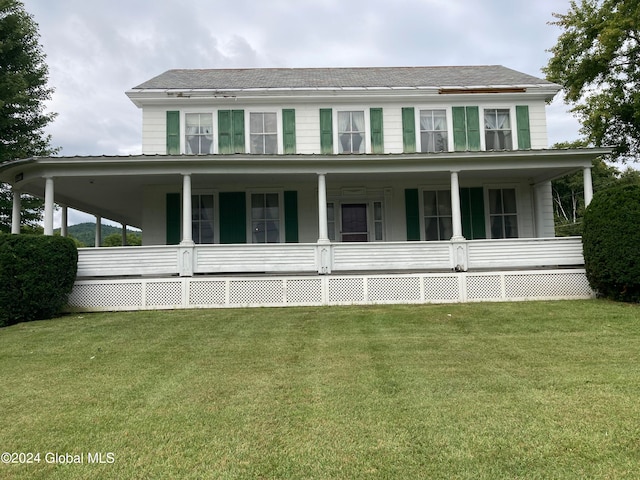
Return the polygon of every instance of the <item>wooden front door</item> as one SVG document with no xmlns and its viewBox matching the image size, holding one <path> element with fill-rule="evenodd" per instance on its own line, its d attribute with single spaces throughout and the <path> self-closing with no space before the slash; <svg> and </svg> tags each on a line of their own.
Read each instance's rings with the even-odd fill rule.
<svg viewBox="0 0 640 480">
<path fill-rule="evenodd" d="M 350 204 L 341 204 L 341 240 L 344 242 L 368 242 L 367 213 L 367 203 L 350 203 Z"/>
</svg>

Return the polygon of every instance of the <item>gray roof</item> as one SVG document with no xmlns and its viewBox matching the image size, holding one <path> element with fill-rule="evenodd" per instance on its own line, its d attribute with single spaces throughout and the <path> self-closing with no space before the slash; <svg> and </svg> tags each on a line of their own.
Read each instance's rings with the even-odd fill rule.
<svg viewBox="0 0 640 480">
<path fill-rule="evenodd" d="M 389 67 L 355 68 L 267 68 L 245 69 L 183 69 L 169 70 L 139 85 L 133 89 L 185 89 L 230 90 L 284 88 L 347 88 L 370 87 L 376 88 L 455 87 L 510 86 L 538 85 L 543 86 L 554 86 L 551 82 L 498 65 L 481 66 Z"/>
</svg>

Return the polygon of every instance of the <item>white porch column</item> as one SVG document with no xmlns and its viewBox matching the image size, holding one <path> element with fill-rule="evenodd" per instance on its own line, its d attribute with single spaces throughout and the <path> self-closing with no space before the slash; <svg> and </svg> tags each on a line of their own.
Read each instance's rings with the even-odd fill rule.
<svg viewBox="0 0 640 480">
<path fill-rule="evenodd" d="M 54 179 L 48 176 L 45 180 L 45 189 L 44 224 L 44 234 L 49 236 L 53 236 L 54 208 Z"/>
<path fill-rule="evenodd" d="M 14 189 L 13 192 L 13 202 L 12 219 L 11 234 L 20 234 L 21 216 L 21 195 L 19 191 Z"/>
<path fill-rule="evenodd" d="M 192 234 L 192 198 L 191 179 L 191 175 L 187 174 L 183 174 L 183 188 L 182 195 L 183 197 L 182 202 L 183 206 L 182 217 L 182 234 L 181 245 L 194 245 Z"/>
<path fill-rule="evenodd" d="M 96 216 L 96 223 L 95 234 L 94 247 L 100 247 L 101 245 L 102 232 L 101 229 L 101 222 L 102 218 L 100 216 Z"/>
<path fill-rule="evenodd" d="M 61 228 L 60 235 L 65 238 L 68 234 L 68 207 L 64 204 L 61 209 Z"/>
<path fill-rule="evenodd" d="M 319 234 L 318 243 L 329 243 L 327 221 L 328 217 L 327 206 L 326 179 L 326 174 L 322 173 L 318 173 L 318 200 L 319 222 Z"/>
<path fill-rule="evenodd" d="M 462 225 L 461 212 L 460 197 L 458 173 L 457 171 L 451 171 L 451 197 L 452 219 L 453 235 L 451 239 L 453 241 L 465 240 L 462 234 Z"/>
<path fill-rule="evenodd" d="M 593 197 L 593 191 L 592 176 L 591 167 L 585 167 L 583 171 L 584 194 L 585 206 L 586 207 L 589 205 Z"/>
</svg>

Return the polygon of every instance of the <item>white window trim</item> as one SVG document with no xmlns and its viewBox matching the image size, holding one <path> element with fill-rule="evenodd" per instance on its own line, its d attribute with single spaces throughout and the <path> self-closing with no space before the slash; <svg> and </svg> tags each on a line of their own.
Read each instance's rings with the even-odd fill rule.
<svg viewBox="0 0 640 480">
<path fill-rule="evenodd" d="M 277 150 L 276 154 L 281 155 L 284 151 L 283 147 L 282 114 L 282 109 L 278 107 L 273 109 L 267 108 L 249 108 L 251 109 L 244 108 L 245 140 L 245 151 L 250 154 L 254 154 L 251 150 L 251 140 L 250 119 L 251 113 L 275 113 L 276 115 Z"/>
<path fill-rule="evenodd" d="M 390 202 L 385 197 L 385 192 L 381 190 L 367 191 L 361 194 L 350 196 L 348 193 L 349 187 L 345 189 L 347 193 L 334 191 L 328 192 L 327 201 L 328 204 L 333 203 L 334 207 L 335 221 L 335 242 L 342 243 L 342 204 L 367 204 L 367 225 L 368 243 L 380 243 L 385 242 L 388 237 L 388 233 L 389 223 L 387 219 L 389 218 L 388 206 Z M 382 240 L 375 240 L 375 232 L 374 203 L 380 201 L 382 209 Z"/>
<path fill-rule="evenodd" d="M 371 148 L 371 136 L 370 113 L 371 107 L 360 106 L 342 106 L 339 108 L 332 108 L 332 121 L 333 143 L 333 153 L 339 153 L 340 151 L 338 128 L 338 120 L 339 112 L 364 112 L 364 124 L 365 122 L 364 131 L 364 154 L 368 154 L 372 153 Z"/>
<path fill-rule="evenodd" d="M 213 195 L 214 213 L 214 220 L 213 224 L 214 232 L 213 244 L 220 244 L 220 236 L 219 213 L 219 204 L 218 191 L 209 189 L 192 189 L 191 196 L 198 195 Z M 204 245 L 211 245 L 209 244 L 201 244 Z M 193 218 L 192 220 L 192 226 L 193 224 Z"/>
<path fill-rule="evenodd" d="M 511 189 L 515 190 L 516 202 L 516 212 L 518 232 L 518 238 L 522 238 L 523 226 L 523 222 L 522 213 L 524 210 L 520 193 L 520 186 L 516 184 L 483 184 L 483 190 L 485 209 L 485 230 L 487 239 L 494 239 L 491 234 L 491 215 L 489 199 L 489 190 L 494 189 Z M 509 240 L 508 238 L 504 240 Z"/>
<path fill-rule="evenodd" d="M 425 231 L 425 226 L 426 228 L 424 217 L 425 219 L 424 202 L 424 191 L 447 191 L 451 192 L 451 184 L 436 184 L 432 185 L 421 186 L 418 188 L 419 196 L 418 198 L 419 202 L 419 213 L 420 233 L 420 237 L 421 241 L 427 241 Z M 429 242 L 444 241 L 449 241 L 450 239 L 444 240 L 429 240 Z"/>
<path fill-rule="evenodd" d="M 253 242 L 252 220 L 251 211 L 251 194 L 277 194 L 278 198 L 279 222 L 278 221 L 279 229 L 279 243 L 285 243 L 285 230 L 284 207 L 284 188 L 255 188 L 246 191 L 246 221 L 247 243 L 252 244 L 261 244 L 264 242 Z"/>
<path fill-rule="evenodd" d="M 422 144 L 420 118 L 420 110 L 446 110 L 447 140 L 447 151 L 450 152 L 454 151 L 453 130 L 452 109 L 451 105 L 445 104 L 421 104 L 414 107 L 415 115 L 416 148 L 417 153 L 422 151 Z"/>
<path fill-rule="evenodd" d="M 479 116 L 481 136 L 480 140 L 481 142 L 481 151 L 487 151 L 486 142 L 486 132 L 484 118 L 484 114 L 485 110 L 494 109 L 505 110 L 509 110 L 509 118 L 511 130 L 512 146 L 512 150 L 518 150 L 518 136 L 516 118 L 516 111 L 515 104 L 504 105 L 488 104 L 479 105 L 480 114 Z"/>
</svg>

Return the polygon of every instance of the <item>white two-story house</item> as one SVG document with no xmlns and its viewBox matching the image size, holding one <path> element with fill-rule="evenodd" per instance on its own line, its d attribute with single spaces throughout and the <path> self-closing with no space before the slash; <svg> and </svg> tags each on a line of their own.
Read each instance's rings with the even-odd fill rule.
<svg viewBox="0 0 640 480">
<path fill-rule="evenodd" d="M 584 276 L 580 238 L 554 239 L 551 180 L 582 169 L 587 203 L 592 195 L 590 169 L 593 158 L 608 152 L 604 149 L 549 150 L 545 106 L 561 88 L 556 84 L 500 66 L 456 67 L 170 70 L 125 92 L 142 113 L 142 156 L 54 157 L 17 160 L 0 167 L 0 178 L 14 186 L 14 232 L 19 228 L 19 201 L 21 191 L 45 197 L 45 233 L 52 234 L 54 202 L 143 229 L 143 247 L 84 249 L 80 253 L 79 278 L 72 300 L 77 308 L 91 308 L 90 291 L 122 289 L 124 297 L 98 305 L 102 308 L 160 308 L 164 307 L 444 301 L 569 297 L 591 295 Z"/>
</svg>

